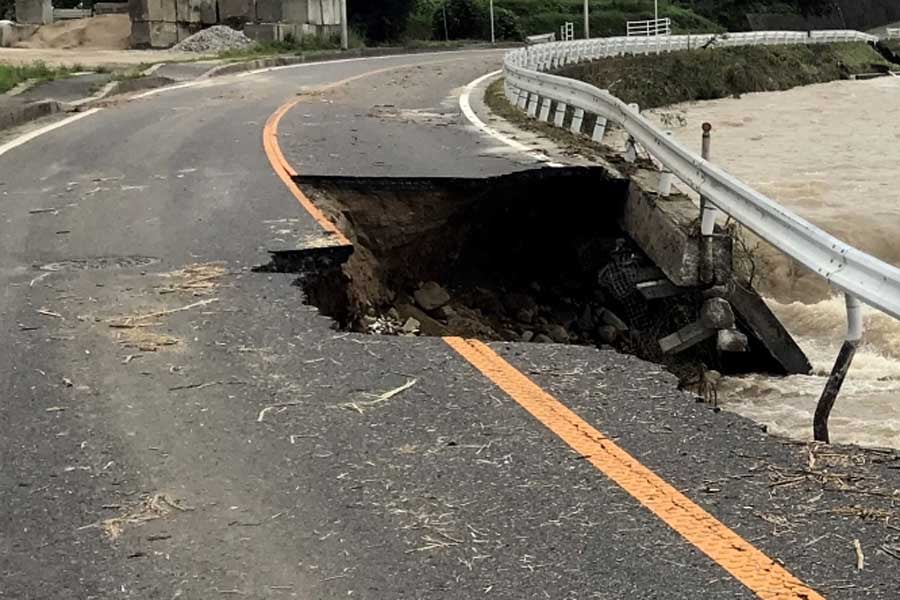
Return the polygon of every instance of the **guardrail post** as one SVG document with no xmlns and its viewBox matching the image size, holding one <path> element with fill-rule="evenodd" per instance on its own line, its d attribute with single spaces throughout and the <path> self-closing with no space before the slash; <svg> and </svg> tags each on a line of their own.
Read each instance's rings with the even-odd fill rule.
<svg viewBox="0 0 900 600">
<path fill-rule="evenodd" d="M 535 118 L 537 115 L 538 106 L 539 102 L 539 98 L 537 94 L 531 94 L 528 105 L 528 116 Z"/>
<path fill-rule="evenodd" d="M 712 237 L 715 231 L 715 226 L 718 216 L 718 209 L 705 197 L 701 195 L 700 199 L 701 215 L 701 231 L 700 248 L 701 252 L 699 270 L 700 279 L 702 283 L 713 284 L 715 280 Z M 712 127 L 710 123 L 704 123 L 702 127 L 703 131 L 701 156 L 705 161 L 710 161 L 711 133 Z"/>
<path fill-rule="evenodd" d="M 831 412 L 861 340 L 863 330 L 862 307 L 860 301 L 850 294 L 845 294 L 848 325 L 847 334 L 825 387 L 816 408 L 813 424 L 814 439 L 821 442 L 830 443 L 828 423 Z"/>
<path fill-rule="evenodd" d="M 671 170 L 660 163 L 660 175 L 658 187 L 658 194 L 662 197 L 668 197 L 671 193 L 674 175 Z M 672 135 L 672 131 L 666 131 L 666 136 L 671 137 Z"/>
<path fill-rule="evenodd" d="M 626 144 L 624 156 L 624 160 L 628 163 L 632 163 L 636 161 L 638 156 L 638 148 L 635 139 L 629 134 Z M 630 109 L 639 114 L 640 112 L 640 108 L 638 104 L 633 103 L 628 105 Z"/>
<path fill-rule="evenodd" d="M 541 104 L 540 115 L 539 117 L 541 121 L 549 121 L 549 118 L 551 106 L 551 102 L 550 98 L 543 98 Z"/>
<path fill-rule="evenodd" d="M 524 90 L 520 90 L 518 99 L 516 107 L 520 110 L 525 110 L 530 96 L 529 92 L 523 89 Z"/>
<path fill-rule="evenodd" d="M 577 135 L 581 133 L 582 126 L 584 118 L 584 110 L 576 107 L 573 117 L 570 129 L 572 133 Z"/>
<path fill-rule="evenodd" d="M 592 135 L 592 140 L 598 143 L 602 143 L 607 127 L 608 123 L 607 119 L 597 114 L 597 116 L 595 124 Z"/>
<path fill-rule="evenodd" d="M 557 102 L 557 103 L 554 121 L 554 126 L 562 128 L 567 108 L 566 103 L 562 102 Z"/>
</svg>

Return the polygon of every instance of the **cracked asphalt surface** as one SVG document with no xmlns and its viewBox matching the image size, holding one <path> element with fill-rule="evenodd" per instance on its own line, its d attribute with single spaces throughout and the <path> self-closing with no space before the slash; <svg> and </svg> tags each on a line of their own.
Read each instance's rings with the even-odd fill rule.
<svg viewBox="0 0 900 600">
<path fill-rule="evenodd" d="M 467 126 L 455 102 L 460 86 L 500 65 L 499 51 L 413 56 L 310 65 L 218 80 L 112 106 L 0 156 L 0 318 L 7 343 L 0 364 L 4 400 L 0 411 L 0 599 L 198 598 L 754 598 L 749 591 L 566 446 L 439 339 L 366 336 L 341 332 L 303 301 L 291 275 L 251 272 L 273 246 L 319 233 L 272 170 L 261 145 L 262 124 L 277 107 L 300 93 L 302 101 L 282 119 L 279 138 L 286 157 L 301 175 L 480 176 L 528 168 L 531 160 L 505 151 Z M 657 367 L 609 351 L 553 345 L 494 344 L 497 352 L 697 503 L 828 598 L 895 598 L 899 461 L 895 452 L 815 447 L 774 439 L 746 420 L 695 402 Z M 411 387 L 383 403 L 365 403 L 406 383 Z M 853 541 L 859 540 L 866 564 L 859 571 Z M 352 78 L 339 88 L 315 89 Z"/>
</svg>

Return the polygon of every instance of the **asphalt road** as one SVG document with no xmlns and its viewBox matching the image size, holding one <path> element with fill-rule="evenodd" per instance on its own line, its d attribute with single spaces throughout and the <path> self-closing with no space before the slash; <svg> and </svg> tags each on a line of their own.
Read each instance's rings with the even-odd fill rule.
<svg viewBox="0 0 900 600">
<path fill-rule="evenodd" d="M 0 316 L 7 348 L 0 357 L 4 401 L 0 413 L 0 599 L 399 598 L 752 598 L 756 596 L 545 428 L 439 339 L 378 337 L 342 333 L 303 301 L 290 275 L 253 273 L 272 246 L 319 231 L 273 172 L 261 144 L 262 126 L 279 105 L 300 95 L 300 103 L 283 118 L 278 137 L 287 160 L 302 174 L 479 176 L 523 169 L 533 161 L 507 152 L 466 125 L 454 99 L 461 85 L 499 66 L 500 53 L 472 52 L 310 65 L 218 80 L 111 106 L 0 155 Z M 878 549 L 898 541 L 891 524 L 899 463 L 894 455 L 836 448 L 814 460 L 806 446 L 775 441 L 746 420 L 697 404 L 656 367 L 611 352 L 553 345 L 497 344 L 498 353 L 710 513 L 829 598 L 894 598 L 896 558 Z M 855 496 L 835 490 L 859 477 L 867 488 Z M 410 387 L 385 402 L 366 403 L 403 384 Z M 852 540 L 860 540 L 867 562 L 860 572 Z M 835 477 L 825 482 L 818 475 L 824 463 Z"/>
</svg>

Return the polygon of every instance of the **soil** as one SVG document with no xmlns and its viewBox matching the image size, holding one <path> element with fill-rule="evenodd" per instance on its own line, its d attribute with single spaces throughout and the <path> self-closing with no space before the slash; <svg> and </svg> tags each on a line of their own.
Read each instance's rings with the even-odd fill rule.
<svg viewBox="0 0 900 600">
<path fill-rule="evenodd" d="M 687 290 L 674 297 L 646 301 L 634 284 L 663 277 L 656 267 L 621 230 L 619 223 L 629 181 L 611 178 L 603 168 L 546 168 L 486 179 L 402 179 L 302 177 L 300 183 L 308 195 L 353 242 L 353 253 L 346 259 L 307 260 L 302 251 L 290 260 L 278 256 L 265 270 L 298 272 L 307 302 L 335 320 L 340 328 L 378 334 L 460 336 L 491 340 L 606 346 L 662 364 L 688 384 L 710 368 L 729 371 L 759 367 L 753 361 L 724 365 L 711 339 L 673 357 L 662 354 L 657 340 L 698 319 L 699 292 Z"/>
<path fill-rule="evenodd" d="M 131 22 L 129 15 L 113 14 L 93 17 L 84 19 L 66 20 L 40 27 L 30 39 L 19 43 L 15 47 L 39 49 L 63 49 L 86 48 L 112 50 L 124 50 L 130 47 Z"/>
</svg>

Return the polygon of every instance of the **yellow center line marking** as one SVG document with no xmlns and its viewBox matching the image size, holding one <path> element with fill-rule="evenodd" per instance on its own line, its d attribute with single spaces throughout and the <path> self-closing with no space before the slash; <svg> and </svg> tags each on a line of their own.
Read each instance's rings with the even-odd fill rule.
<svg viewBox="0 0 900 600">
<path fill-rule="evenodd" d="M 507 362 L 482 342 L 454 337 L 443 338 L 448 345 L 581 456 L 689 542 L 700 550 L 760 598 L 767 600 L 825 600 L 820 595 L 669 484 Z"/>
</svg>

